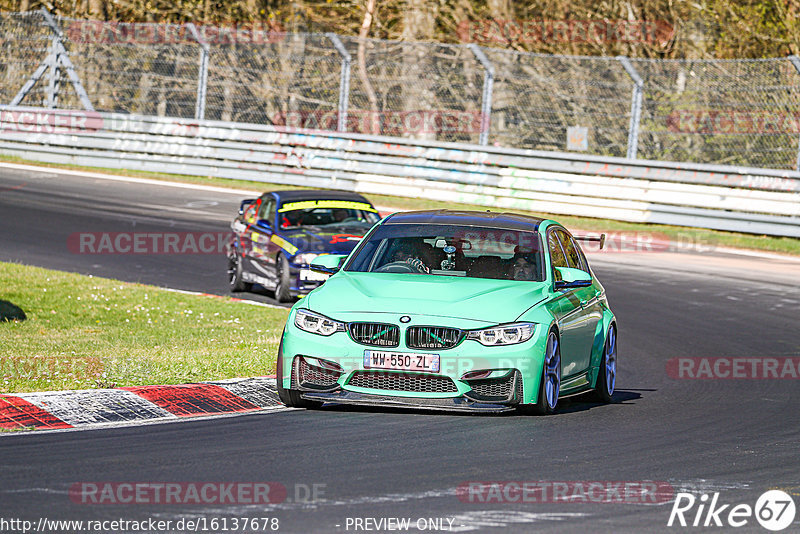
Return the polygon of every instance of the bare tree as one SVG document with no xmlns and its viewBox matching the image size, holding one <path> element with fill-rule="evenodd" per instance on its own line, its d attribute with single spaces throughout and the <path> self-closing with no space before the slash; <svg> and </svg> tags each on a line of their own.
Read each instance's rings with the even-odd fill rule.
<svg viewBox="0 0 800 534">
<path fill-rule="evenodd" d="M 375 7 L 375 0 L 367 0 L 367 3 L 364 18 L 359 33 L 359 41 L 357 55 L 359 78 L 360 78 L 368 99 L 372 116 L 376 118 L 378 111 L 378 103 L 376 94 L 372 86 L 368 76 L 366 64 L 366 39 L 369 35 L 374 15 Z M 375 121 L 370 121 L 370 133 L 375 134 L 379 134 L 379 124 Z"/>
</svg>

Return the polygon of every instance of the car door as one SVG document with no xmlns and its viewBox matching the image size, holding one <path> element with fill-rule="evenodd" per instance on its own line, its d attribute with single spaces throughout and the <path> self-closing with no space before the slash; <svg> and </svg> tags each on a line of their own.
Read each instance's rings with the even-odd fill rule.
<svg viewBox="0 0 800 534">
<path fill-rule="evenodd" d="M 593 283 L 591 286 L 573 289 L 572 294 L 577 298 L 580 309 L 581 320 L 575 333 L 578 340 L 577 353 L 575 357 L 576 369 L 578 373 L 588 369 L 591 363 L 591 355 L 595 332 L 598 323 L 602 317 L 602 312 L 597 296 L 597 289 Z M 562 227 L 555 230 L 558 236 L 569 267 L 577 269 L 590 273 L 589 267 L 574 238 Z"/>
<path fill-rule="evenodd" d="M 249 260 L 253 271 L 261 280 L 261 284 L 269 286 L 275 283 L 275 255 L 278 248 L 272 239 L 275 232 L 275 212 L 276 200 L 273 195 L 269 194 L 259 198 L 255 219 L 250 228 L 250 236 L 252 243 Z"/>
<path fill-rule="evenodd" d="M 557 291 L 553 309 L 559 329 L 561 342 L 562 376 L 566 379 L 584 372 L 588 366 L 591 341 L 586 339 L 587 320 L 580 303 L 581 297 L 576 289 L 562 289 Z M 553 227 L 547 232 L 548 250 L 550 256 L 553 280 L 560 280 L 556 267 L 570 267 L 566 252 L 560 238 L 558 227 Z"/>
</svg>

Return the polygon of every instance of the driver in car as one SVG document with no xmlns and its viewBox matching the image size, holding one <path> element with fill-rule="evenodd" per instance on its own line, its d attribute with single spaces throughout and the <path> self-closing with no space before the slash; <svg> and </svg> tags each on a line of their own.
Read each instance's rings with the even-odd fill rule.
<svg viewBox="0 0 800 534">
<path fill-rule="evenodd" d="M 407 242 L 402 244 L 393 252 L 390 263 L 397 262 L 405 262 L 416 272 L 430 274 L 430 269 L 417 255 L 412 244 Z"/>
</svg>

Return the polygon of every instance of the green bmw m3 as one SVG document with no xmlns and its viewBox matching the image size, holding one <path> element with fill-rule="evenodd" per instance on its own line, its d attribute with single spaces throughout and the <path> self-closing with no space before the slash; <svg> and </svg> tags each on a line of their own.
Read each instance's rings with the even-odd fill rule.
<svg viewBox="0 0 800 534">
<path fill-rule="evenodd" d="M 277 385 L 280 398 L 287 406 L 313 408 L 328 403 L 495 412 L 517 409 L 542 414 L 555 412 L 560 398 L 590 391 L 601 402 L 611 401 L 617 373 L 616 321 L 606 299 L 605 290 L 594 275 L 576 238 L 555 221 L 507 213 L 440 210 L 396 213 L 377 223 L 348 256 L 320 255 L 311 269 L 330 275 L 326 282 L 292 307 L 281 341 L 277 362 Z"/>
</svg>

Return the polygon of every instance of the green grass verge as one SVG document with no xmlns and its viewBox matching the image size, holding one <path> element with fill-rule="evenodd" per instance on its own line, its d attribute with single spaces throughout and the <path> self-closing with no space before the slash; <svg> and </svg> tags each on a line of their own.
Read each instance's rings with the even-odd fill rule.
<svg viewBox="0 0 800 534">
<path fill-rule="evenodd" d="M 0 427 L 0 433 L 5 433 L 24 432 L 35 431 L 38 427 L 30 426 L 24 426 L 20 427 L 11 427 L 13 428 Z"/>
<path fill-rule="evenodd" d="M 697 244 L 703 251 L 711 247 L 728 247 L 775 252 L 800 256 L 800 239 L 736 233 L 677 226 L 624 222 L 606 219 L 557 215 L 520 210 L 514 212 L 538 216 L 552 217 L 573 230 L 593 230 L 605 232 L 644 232 L 660 234 L 687 244 Z M 297 189 L 309 189 L 301 186 L 292 186 L 210 177 L 178 175 L 159 173 L 41 163 L 11 156 L 0 155 L 0 161 L 112 174 L 186 183 L 192 183 L 250 190 Z M 483 206 L 454 203 L 425 199 L 369 194 L 368 196 L 376 205 L 387 206 L 400 209 L 435 209 L 440 208 L 478 210 L 487 208 Z"/>
<path fill-rule="evenodd" d="M 0 299 L 20 307 L 28 318 L 22 321 L 0 321 L 0 393 L 6 393 L 156 384 L 172 384 L 273 374 L 280 335 L 289 310 L 263 307 L 221 298 L 182 294 L 154 287 L 15 264 L 0 262 Z"/>
</svg>

